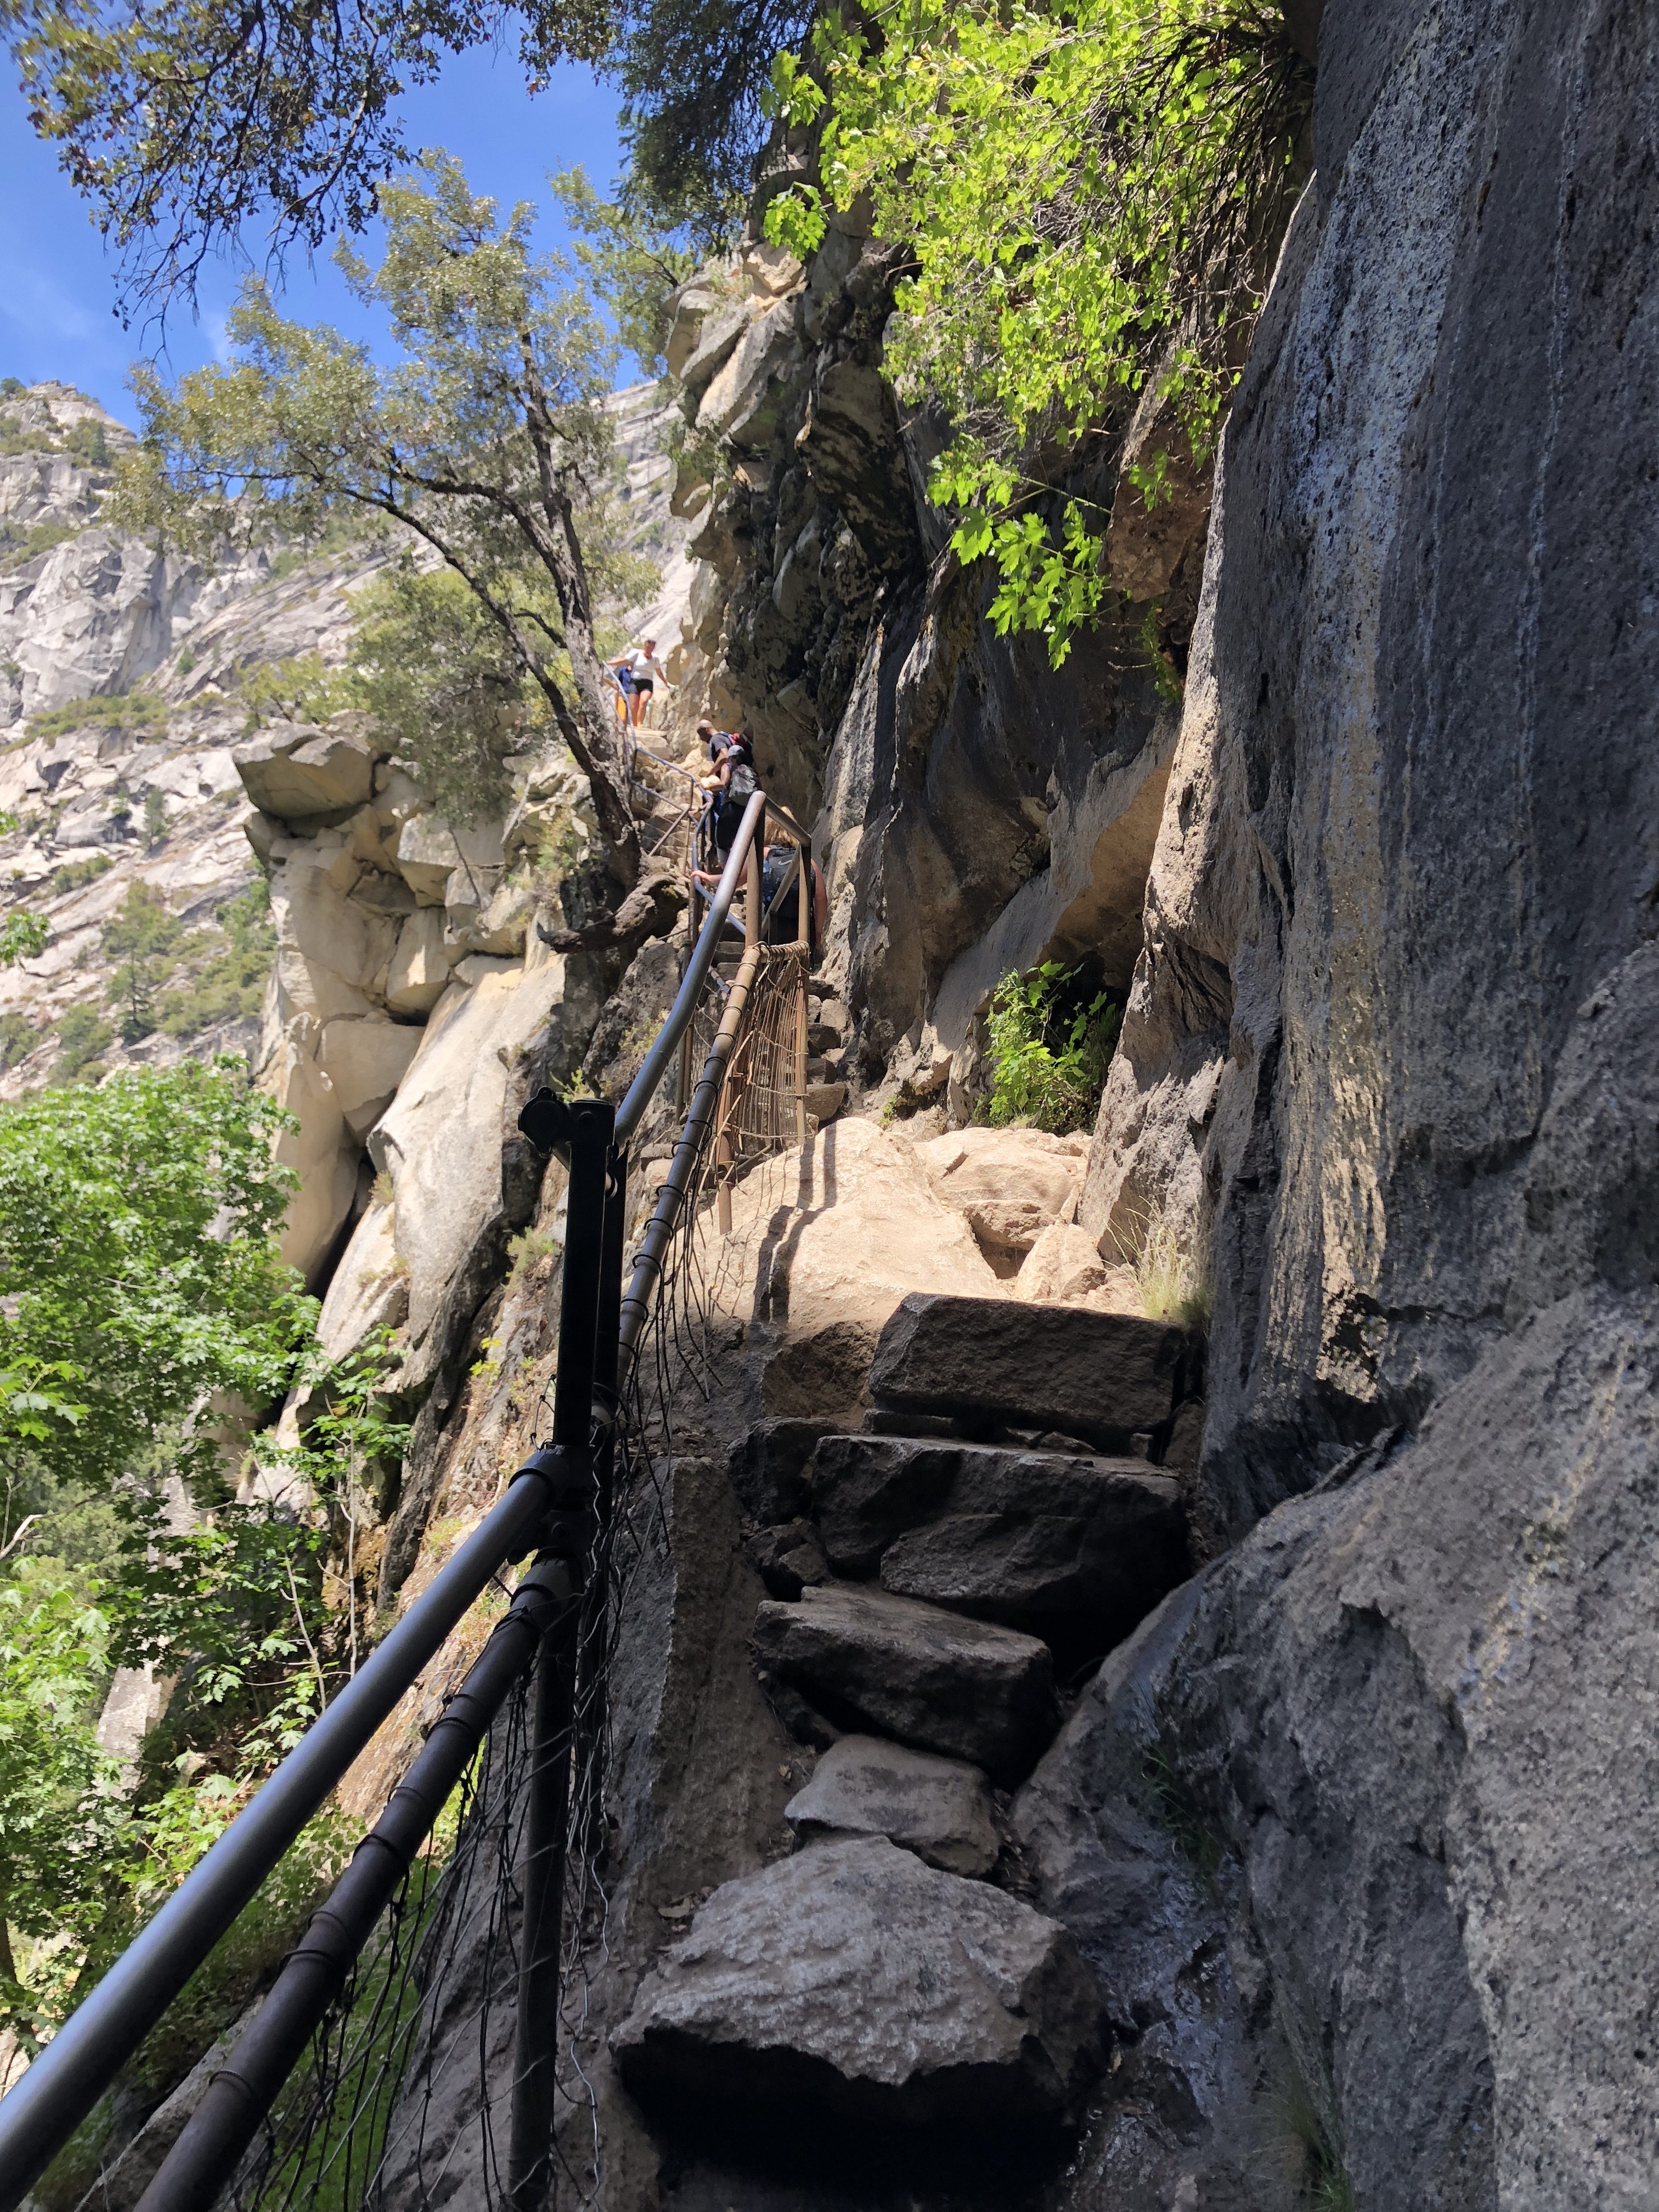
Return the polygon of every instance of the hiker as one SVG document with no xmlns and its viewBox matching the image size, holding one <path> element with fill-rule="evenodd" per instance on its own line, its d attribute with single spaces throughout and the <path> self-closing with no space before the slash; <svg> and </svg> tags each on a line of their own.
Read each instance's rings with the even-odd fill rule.
<svg viewBox="0 0 1659 2212">
<path fill-rule="evenodd" d="M 762 860 L 762 894 L 764 936 L 774 944 L 788 944 L 799 942 L 799 873 L 795 866 L 799 848 L 782 832 L 781 842 L 765 847 Z M 828 921 L 827 886 L 821 869 L 815 859 L 811 864 L 812 890 L 809 915 L 809 957 L 817 960 Z M 720 885 L 719 873 L 694 868 L 692 879 L 709 894 Z M 727 927 L 746 935 L 739 896 L 728 917 Z"/>
<path fill-rule="evenodd" d="M 758 787 L 754 768 L 752 745 L 747 732 L 726 733 L 726 741 L 713 765 L 715 796 L 714 830 L 716 851 L 723 855 L 730 850 L 749 801 Z"/>
<path fill-rule="evenodd" d="M 663 665 L 656 659 L 654 637 L 647 637 L 642 644 L 611 664 L 626 700 L 632 725 L 636 729 L 642 722 L 647 705 L 659 683 L 665 690 L 671 688 Z"/>
</svg>

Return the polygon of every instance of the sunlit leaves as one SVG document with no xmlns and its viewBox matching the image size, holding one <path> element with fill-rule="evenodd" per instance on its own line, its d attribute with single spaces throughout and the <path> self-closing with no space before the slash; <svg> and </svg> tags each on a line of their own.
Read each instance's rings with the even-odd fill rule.
<svg viewBox="0 0 1659 2212">
<path fill-rule="evenodd" d="M 769 206 L 767 235 L 801 253 L 823 237 L 825 201 L 842 210 L 868 192 L 878 234 L 911 251 L 885 340 L 885 364 L 902 398 L 943 404 L 957 434 L 933 475 L 933 497 L 964 511 L 954 540 L 960 557 L 998 563 L 997 625 L 1042 631 L 1057 661 L 1104 599 L 1103 538 L 1073 502 L 1038 522 L 1030 505 L 1114 423 L 1121 424 L 1153 377 L 1178 437 L 1201 459 L 1212 447 L 1266 278 L 1265 258 L 1311 86 L 1270 0 L 1074 0 L 1058 9 L 963 9 L 950 0 L 909 0 L 875 31 L 833 15 L 813 34 L 811 70 L 790 57 L 775 69 L 773 99 L 781 115 L 822 121 L 818 186 L 798 185 Z M 1145 489 L 1156 499 L 1162 477 L 1150 460 Z"/>
<path fill-rule="evenodd" d="M 187 1474 L 204 1474 L 216 1465 L 211 1393 L 233 1390 L 256 1406 L 279 1390 L 314 1309 L 278 1261 L 271 1242 L 292 1179 L 272 1163 L 271 1143 L 283 1119 L 270 1101 L 249 1090 L 240 1062 L 223 1060 L 119 1074 L 102 1087 L 40 1091 L 0 1109 L 0 1368 L 21 1378 L 49 1375 L 76 1409 L 76 1419 L 45 1419 L 29 1449 L 64 1482 L 115 1491 L 164 1433 L 179 1437 L 178 1462 Z"/>
</svg>

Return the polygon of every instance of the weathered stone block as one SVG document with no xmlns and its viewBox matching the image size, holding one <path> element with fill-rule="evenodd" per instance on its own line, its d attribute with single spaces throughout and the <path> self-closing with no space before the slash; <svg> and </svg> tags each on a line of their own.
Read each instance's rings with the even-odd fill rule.
<svg viewBox="0 0 1659 2212">
<path fill-rule="evenodd" d="M 840 1573 L 879 1573 L 884 1588 L 1042 1632 L 1061 1623 L 1105 1646 L 1124 1634 L 1188 1572 L 1186 1533 L 1176 1481 L 1142 1463 L 960 1442 L 860 1435 L 829 1437 L 820 1445 L 811 1470 L 814 1510 L 828 1559 Z"/>
<path fill-rule="evenodd" d="M 971 1760 L 1006 1787 L 1026 1773 L 1058 1724 L 1048 1649 L 1036 1638 L 884 1591 L 833 1584 L 805 1589 L 797 1603 L 765 1602 L 758 1609 L 754 1644 L 759 1666 L 787 1680 L 838 1725 L 875 1731 L 922 1749 Z"/>
<path fill-rule="evenodd" d="M 1099 1997 L 1065 1929 L 988 1885 L 932 1869 L 883 1838 L 824 1844 L 719 1888 L 698 1912 L 690 1933 L 665 1955 L 611 2043 L 629 2086 L 642 2097 L 663 2090 L 756 2103 L 802 2100 L 869 2123 L 1060 2121 L 1070 2114 L 1100 2067 Z"/>
<path fill-rule="evenodd" d="M 974 1765 L 861 1735 L 848 1735 L 824 1752 L 809 1784 L 786 1806 L 785 1814 L 802 1843 L 844 1834 L 883 1835 L 938 1868 L 969 1878 L 988 1875 L 1000 1852 L 988 1778 Z"/>
<path fill-rule="evenodd" d="M 1085 1310 L 915 1292 L 905 1299 L 884 1328 L 870 1376 L 870 1392 L 878 1403 L 911 1410 L 983 1414 L 1079 1435 L 1103 1444 L 1125 1446 L 1133 1433 L 1158 1429 L 1171 1415 L 1187 1347 L 1183 1332 L 1163 1323 Z"/>
</svg>

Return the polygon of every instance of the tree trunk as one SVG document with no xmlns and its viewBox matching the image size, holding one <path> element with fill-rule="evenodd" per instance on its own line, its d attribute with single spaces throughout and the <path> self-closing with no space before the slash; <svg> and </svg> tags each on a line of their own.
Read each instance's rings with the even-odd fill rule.
<svg viewBox="0 0 1659 2212">
<path fill-rule="evenodd" d="M 592 599 L 568 487 L 554 459 L 555 431 L 531 341 L 526 333 L 522 342 L 525 373 L 526 425 L 537 458 L 539 486 L 547 528 L 538 534 L 538 550 L 550 574 L 560 605 L 566 645 L 578 698 L 583 743 L 574 749 L 592 786 L 600 830 L 612 849 L 624 890 L 631 890 L 639 877 L 640 844 L 629 801 L 623 739 L 616 713 L 617 691 L 600 658 L 593 634 Z"/>
</svg>

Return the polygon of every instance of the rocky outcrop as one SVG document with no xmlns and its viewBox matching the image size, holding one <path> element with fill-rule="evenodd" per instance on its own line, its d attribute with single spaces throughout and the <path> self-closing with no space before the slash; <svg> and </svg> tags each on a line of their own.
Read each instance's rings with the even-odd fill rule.
<svg viewBox="0 0 1659 2212">
<path fill-rule="evenodd" d="M 1652 164 L 1628 155 L 1656 97 L 1650 56 L 1617 7 L 1515 12 L 1467 0 L 1450 9 L 1324 11 L 1315 159 L 1228 431 L 1184 720 L 1147 898 L 1148 936 L 1097 1137 L 1082 1218 L 1102 1231 L 1133 1208 L 1173 1215 L 1211 1257 L 1210 1412 L 1196 1498 L 1217 1559 L 1158 1672 L 1167 1747 L 1198 1817 L 1237 1862 L 1274 2008 L 1362 2206 L 1416 2208 L 1641 2202 L 1653 2157 L 1644 1993 L 1653 1947 L 1630 1908 L 1650 1884 L 1648 1729 L 1628 1703 L 1652 1635 L 1629 1609 L 1647 1552 L 1655 1286 L 1652 624 L 1597 628 L 1605 608 L 1642 605 L 1654 485 L 1631 461 L 1653 398 Z M 1085 1820 L 1099 1769 L 1082 1733 L 1054 1768 Z M 1412 306 L 1379 344 L 1379 301 Z"/>
<path fill-rule="evenodd" d="M 1139 618 L 1108 617 L 1097 650 L 1056 676 L 1040 645 L 995 641 L 981 619 L 987 586 L 959 571 L 924 489 L 938 426 L 902 416 L 880 373 L 882 329 L 890 306 L 895 254 L 865 234 L 857 211 L 837 217 L 806 267 L 753 245 L 725 271 L 704 272 L 681 296 L 670 353 L 692 430 L 679 466 L 674 503 L 699 524 L 687 550 L 698 561 L 683 635 L 688 683 L 706 691 L 716 716 L 752 727 L 762 780 L 811 826 L 831 895 L 828 976 L 858 1016 L 858 1038 L 835 1075 L 854 1089 L 902 1082 L 944 1105 L 947 1080 L 961 1121 L 981 1079 L 979 1018 L 1002 973 L 1050 957 L 1092 962 L 1104 981 L 1126 988 L 1139 947 L 1142 894 L 1176 729 L 1133 638 Z"/>
</svg>

